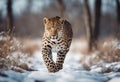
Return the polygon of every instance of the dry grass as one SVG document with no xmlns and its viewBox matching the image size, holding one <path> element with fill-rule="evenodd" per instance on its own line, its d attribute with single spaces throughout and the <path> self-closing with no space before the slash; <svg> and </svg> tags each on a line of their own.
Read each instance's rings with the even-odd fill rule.
<svg viewBox="0 0 120 82">
<path fill-rule="evenodd" d="M 105 42 L 100 50 L 100 53 L 98 54 L 98 58 L 104 60 L 104 61 L 109 63 L 114 62 L 119 62 L 120 60 L 120 42 L 116 40 L 111 40 L 113 41 Z"/>
<path fill-rule="evenodd" d="M 40 48 L 36 45 L 33 45 L 30 43 L 28 43 L 32 45 L 27 46 L 25 45 L 26 43 L 21 41 L 14 37 L 9 36 L 7 33 L 2 32 L 1 34 L 0 32 L 0 69 L 4 69 L 8 70 L 9 69 L 20 72 L 25 72 L 22 70 L 26 70 L 31 71 L 32 69 L 28 67 L 28 63 L 30 62 L 29 58 L 32 56 L 33 56 L 34 51 L 39 49 Z"/>
<path fill-rule="evenodd" d="M 100 46 L 98 51 L 95 51 L 87 55 L 83 55 L 80 59 L 80 63 L 82 63 L 85 69 L 90 70 L 90 67 L 94 65 L 99 65 L 104 62 L 105 63 L 119 62 L 120 60 L 120 42 L 116 40 L 112 40 L 110 41 L 106 41 L 102 44 L 100 45 L 102 46 Z"/>
</svg>

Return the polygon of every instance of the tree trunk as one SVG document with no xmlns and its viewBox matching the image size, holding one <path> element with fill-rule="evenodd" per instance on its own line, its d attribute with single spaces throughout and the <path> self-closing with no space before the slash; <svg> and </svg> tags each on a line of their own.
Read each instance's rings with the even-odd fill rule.
<svg viewBox="0 0 120 82">
<path fill-rule="evenodd" d="M 0 32 L 3 31 L 4 28 L 2 26 L 2 11 L 0 9 Z"/>
<path fill-rule="evenodd" d="M 13 31 L 13 18 L 12 5 L 12 0 L 7 0 L 7 29 L 9 32 L 10 35 Z"/>
<path fill-rule="evenodd" d="M 100 25 L 101 11 L 101 0 L 95 0 L 94 6 L 95 4 L 94 8 L 94 12 L 93 23 L 93 44 L 92 44 L 94 49 L 97 49 L 98 45 L 97 46 L 98 40 L 98 39 L 100 31 Z"/>
<path fill-rule="evenodd" d="M 0 9 L 0 27 L 2 23 L 2 11 Z"/>
<path fill-rule="evenodd" d="M 115 36 L 119 41 L 120 39 L 120 0 L 116 0 L 116 6 L 117 18 L 117 26 L 115 30 Z"/>
<path fill-rule="evenodd" d="M 90 11 L 88 3 L 88 0 L 84 0 L 84 15 L 85 25 L 87 38 L 88 44 L 88 51 L 91 51 L 92 49 L 92 31 L 91 18 Z"/>
<path fill-rule="evenodd" d="M 29 12 L 28 13 L 30 14 L 33 1 L 34 0 L 28 0 L 27 3 L 27 9 Z"/>
<path fill-rule="evenodd" d="M 65 8 L 64 1 L 62 0 L 57 0 L 59 5 L 58 8 L 60 12 L 60 16 L 63 17 L 64 17 L 65 12 Z"/>
</svg>

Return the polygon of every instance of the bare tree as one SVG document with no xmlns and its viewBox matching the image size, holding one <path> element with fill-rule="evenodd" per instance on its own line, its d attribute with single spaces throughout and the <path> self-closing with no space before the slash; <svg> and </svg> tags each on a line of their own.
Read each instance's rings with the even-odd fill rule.
<svg viewBox="0 0 120 82">
<path fill-rule="evenodd" d="M 0 9 L 0 25 L 2 22 L 2 11 Z"/>
<path fill-rule="evenodd" d="M 101 11 L 101 0 L 95 0 L 94 15 L 93 22 L 92 20 L 89 6 L 88 1 L 89 0 L 84 0 L 84 15 L 85 25 L 87 38 L 88 44 L 88 51 L 90 51 L 94 49 L 97 49 L 97 43 L 99 35 L 100 25 Z"/>
<path fill-rule="evenodd" d="M 100 29 L 100 25 L 101 11 L 101 0 L 95 0 L 94 6 L 95 4 L 94 8 L 94 12 L 93 25 L 93 44 L 92 44 L 94 49 L 97 49 L 98 45 L 97 46 L 99 35 L 100 31 L 99 33 Z"/>
<path fill-rule="evenodd" d="M 13 17 L 12 4 L 12 0 L 7 0 L 7 30 L 8 28 L 10 35 L 13 31 Z"/>
<path fill-rule="evenodd" d="M 87 38 L 88 44 L 88 51 L 91 51 L 92 49 L 92 31 L 91 18 L 90 10 L 88 2 L 88 0 L 84 0 L 84 8 L 83 6 L 84 10 L 84 18 L 86 31 Z"/>
<path fill-rule="evenodd" d="M 2 11 L 0 9 L 0 28 L 1 28 L 2 20 Z M 0 30 L 1 32 L 1 29 Z"/>
<path fill-rule="evenodd" d="M 2 11 L 0 9 L 0 32 L 3 31 L 4 28 L 2 26 Z"/>
<path fill-rule="evenodd" d="M 65 8 L 66 8 L 63 0 L 57 0 L 58 4 L 59 4 L 58 8 L 60 12 L 60 16 L 63 17 L 64 17 L 65 12 Z"/>
<path fill-rule="evenodd" d="M 115 30 L 116 30 L 115 33 L 116 38 L 119 40 L 120 40 L 120 0 L 116 0 L 116 7 L 117 17 L 117 21 L 118 25 Z"/>
<path fill-rule="evenodd" d="M 33 3 L 33 0 L 27 0 L 27 7 L 26 8 L 28 11 L 27 12 L 30 13 L 31 10 L 32 4 Z M 28 12 L 29 11 L 29 12 Z"/>
</svg>

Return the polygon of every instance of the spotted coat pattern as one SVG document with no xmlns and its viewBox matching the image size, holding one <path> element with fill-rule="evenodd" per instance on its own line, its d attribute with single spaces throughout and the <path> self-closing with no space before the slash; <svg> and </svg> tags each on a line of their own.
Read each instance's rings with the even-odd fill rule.
<svg viewBox="0 0 120 82">
<path fill-rule="evenodd" d="M 56 16 L 57 17 L 49 18 L 44 18 L 43 21 L 44 19 L 44 24 L 45 30 L 42 40 L 42 53 L 44 62 L 49 72 L 56 72 L 62 69 L 63 67 L 63 65 L 65 58 L 66 55 L 69 50 L 69 46 L 70 47 L 73 35 L 72 28 L 71 29 L 71 24 L 67 21 L 60 17 Z M 57 52 L 57 60 L 55 61 L 53 61 L 52 54 L 52 52 Z"/>
</svg>

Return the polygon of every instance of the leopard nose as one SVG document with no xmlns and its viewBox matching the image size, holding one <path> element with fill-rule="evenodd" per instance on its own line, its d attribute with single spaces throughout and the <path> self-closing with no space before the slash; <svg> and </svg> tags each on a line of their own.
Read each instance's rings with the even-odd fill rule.
<svg viewBox="0 0 120 82">
<path fill-rule="evenodd" d="M 55 35 L 52 35 L 51 38 L 55 38 Z"/>
<path fill-rule="evenodd" d="M 52 37 L 55 37 L 57 35 L 52 35 Z"/>
<path fill-rule="evenodd" d="M 52 35 L 51 37 L 52 39 L 56 39 L 57 38 L 56 35 Z"/>
</svg>

